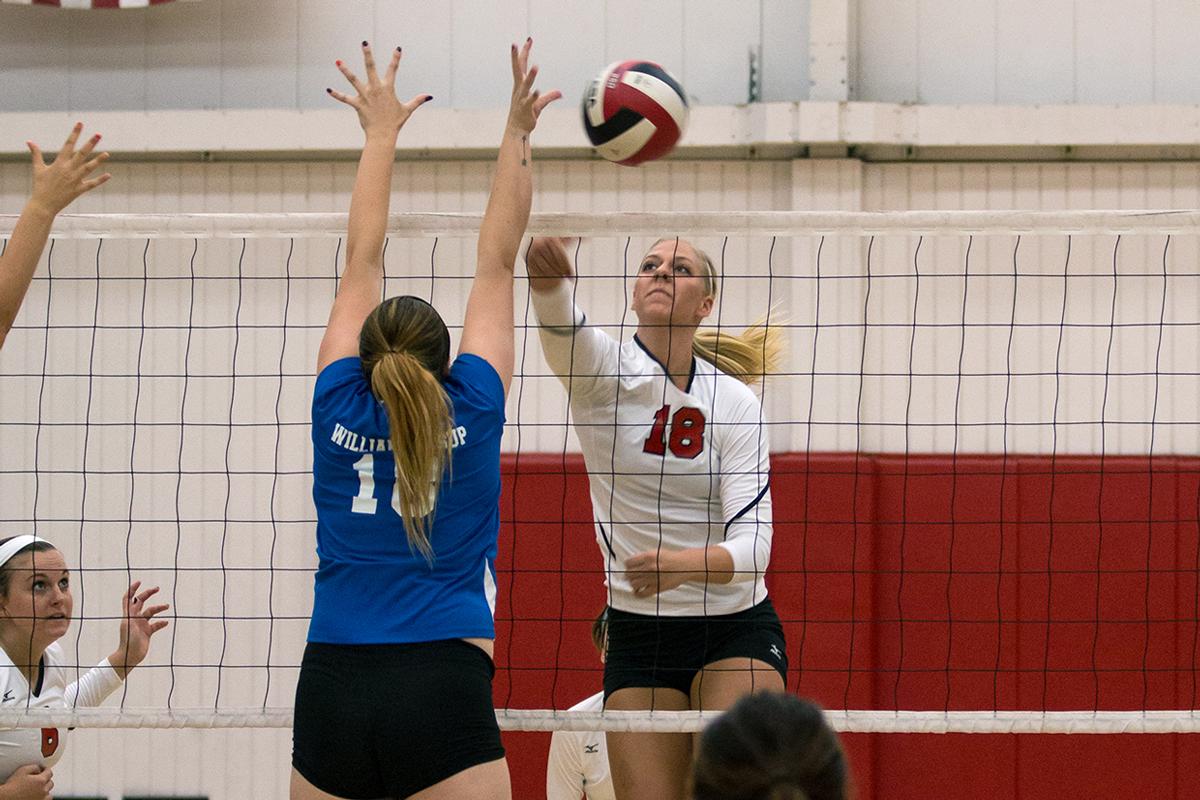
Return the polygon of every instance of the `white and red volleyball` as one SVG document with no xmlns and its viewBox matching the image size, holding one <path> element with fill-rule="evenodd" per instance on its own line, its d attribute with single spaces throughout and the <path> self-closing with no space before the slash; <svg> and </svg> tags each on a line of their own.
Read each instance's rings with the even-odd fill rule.
<svg viewBox="0 0 1200 800">
<path fill-rule="evenodd" d="M 688 117 L 688 104 L 681 84 L 660 65 L 649 61 L 630 60 L 611 64 L 592 80 L 585 93 L 582 107 L 585 130 L 590 141 L 602 157 L 621 165 L 632 166 L 662 157 L 670 153 L 684 133 Z"/>
</svg>

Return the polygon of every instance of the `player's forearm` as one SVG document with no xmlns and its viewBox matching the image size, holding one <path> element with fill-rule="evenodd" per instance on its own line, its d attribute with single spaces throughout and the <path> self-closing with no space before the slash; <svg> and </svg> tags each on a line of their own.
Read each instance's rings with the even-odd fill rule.
<svg viewBox="0 0 1200 800">
<path fill-rule="evenodd" d="M 103 662 L 85 673 L 75 682 L 69 684 L 64 692 L 64 699 L 68 707 L 91 707 L 98 706 L 120 686 L 132 665 L 127 669 L 120 669 L 116 666 L 123 657 L 117 650 Z"/>
<path fill-rule="evenodd" d="M 397 130 L 368 131 L 358 167 L 350 207 L 348 228 L 346 270 L 343 279 L 382 278 L 382 249 L 386 233 Z"/>
<path fill-rule="evenodd" d="M 122 681 L 126 678 L 128 674 L 139 662 L 133 661 L 127 657 L 127 652 L 123 649 L 119 648 L 109 655 L 107 660 L 112 669 Z"/>
<path fill-rule="evenodd" d="M 479 236 L 478 251 L 480 264 L 493 263 L 512 271 L 521 241 L 528 223 L 532 198 L 532 160 L 528 134 L 511 126 L 506 127 L 499 150 L 495 175 Z"/>
<path fill-rule="evenodd" d="M 0 348 L 3 343 L 18 313 L 39 261 L 55 218 L 56 214 L 31 198 L 21 213 L 4 254 L 0 259 Z"/>
<path fill-rule="evenodd" d="M 734 561 L 731 554 L 726 549 L 719 546 L 692 548 L 675 551 L 667 558 L 662 570 L 682 574 L 685 582 L 727 584 L 734 579 Z"/>
<path fill-rule="evenodd" d="M 571 330 L 583 324 L 584 314 L 574 303 L 574 281 L 563 277 L 555 286 L 531 292 L 531 301 L 534 312 L 539 325 L 569 334 Z"/>
</svg>

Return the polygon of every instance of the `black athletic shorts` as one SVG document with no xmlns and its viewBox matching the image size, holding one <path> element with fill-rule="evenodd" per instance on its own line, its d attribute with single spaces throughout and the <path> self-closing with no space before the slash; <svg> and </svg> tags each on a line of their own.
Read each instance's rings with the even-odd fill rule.
<svg viewBox="0 0 1200 800">
<path fill-rule="evenodd" d="M 407 797 L 473 766 L 503 758 L 504 754 L 492 699 L 493 663 L 484 651 L 459 639 L 425 643 L 384 645 L 343 645 L 307 643 L 296 692 L 292 762 L 295 769 L 316 788 L 339 797 L 360 800 Z"/>
<path fill-rule="evenodd" d="M 623 688 L 673 688 L 689 696 L 693 680 L 704 666 L 726 658 L 746 657 L 767 663 L 776 669 L 786 682 L 787 660 L 782 625 L 769 598 L 748 610 L 727 615 L 701 616 L 660 616 L 635 614 L 610 608 L 608 613 L 607 646 L 604 680 L 605 699 Z"/>
</svg>

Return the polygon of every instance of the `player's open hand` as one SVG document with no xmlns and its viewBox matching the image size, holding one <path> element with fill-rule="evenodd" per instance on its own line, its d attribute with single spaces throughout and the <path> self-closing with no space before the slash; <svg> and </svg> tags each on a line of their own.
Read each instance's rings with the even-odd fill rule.
<svg viewBox="0 0 1200 800">
<path fill-rule="evenodd" d="M 392 52 L 390 62 L 383 76 L 379 76 L 370 45 L 365 40 L 362 44 L 365 78 L 361 79 L 352 72 L 345 62 L 339 60 L 335 63 L 355 91 L 353 96 L 342 93 L 331 88 L 326 90 L 333 98 L 356 109 L 360 124 L 367 135 L 380 134 L 395 136 L 417 108 L 432 99 L 431 95 L 422 93 L 415 96 L 406 103 L 400 103 L 395 92 L 395 82 L 402 53 L 401 48 L 397 47 Z"/>
<path fill-rule="evenodd" d="M 567 238 L 557 238 L 539 237 L 533 239 L 526 253 L 526 264 L 531 288 L 535 291 L 549 291 L 556 287 L 561 280 L 574 278 L 574 269 L 565 248 L 575 240 Z"/>
<path fill-rule="evenodd" d="M 46 163 L 42 152 L 38 145 L 31 141 L 25 142 L 32 155 L 33 187 L 30 203 L 52 216 L 56 215 L 80 195 L 103 184 L 112 177 L 108 172 L 93 178 L 89 176 L 110 157 L 107 151 L 92 155 L 101 138 L 99 134 L 92 135 L 77 151 L 76 146 L 83 129 L 83 123 L 76 123 L 51 165 Z"/>
<path fill-rule="evenodd" d="M 552 90 L 544 94 L 532 88 L 538 73 L 538 66 L 529 66 L 529 57 L 533 39 L 528 38 L 520 49 L 514 43 L 511 47 L 511 58 L 513 82 L 513 89 L 508 119 L 508 125 L 510 129 L 526 134 L 534 130 L 541 112 L 547 105 L 562 96 L 560 90 Z"/>
<path fill-rule="evenodd" d="M 146 601 L 160 590 L 156 586 L 140 592 L 140 581 L 133 581 L 122 599 L 123 611 L 118 648 L 110 658 L 110 663 L 122 678 L 133 668 L 142 662 L 148 653 L 151 637 L 169 625 L 166 619 L 155 619 L 155 617 L 169 609 L 169 604 L 147 605 Z"/>
</svg>

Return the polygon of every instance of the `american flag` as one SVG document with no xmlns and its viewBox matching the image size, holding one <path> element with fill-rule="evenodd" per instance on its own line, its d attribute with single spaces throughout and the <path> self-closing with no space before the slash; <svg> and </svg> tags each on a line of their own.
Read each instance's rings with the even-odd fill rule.
<svg viewBox="0 0 1200 800">
<path fill-rule="evenodd" d="M 171 2 L 173 0 L 0 0 L 0 2 L 25 5 L 33 5 L 50 6 L 68 9 L 98 9 L 121 8 L 141 8 Z"/>
</svg>

